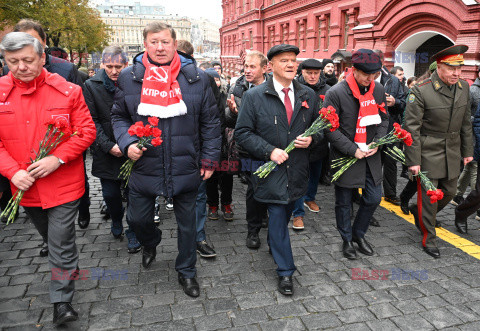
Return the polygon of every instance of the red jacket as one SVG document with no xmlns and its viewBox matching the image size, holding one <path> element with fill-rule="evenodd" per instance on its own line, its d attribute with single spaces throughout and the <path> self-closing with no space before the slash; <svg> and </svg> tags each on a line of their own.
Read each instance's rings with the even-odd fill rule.
<svg viewBox="0 0 480 331">
<path fill-rule="evenodd" d="M 71 126 L 83 128 L 83 137 L 73 136 L 55 149 L 52 153 L 66 163 L 46 177 L 36 180 L 30 189 L 26 191 L 21 202 L 21 206 L 49 208 L 79 199 L 84 193 L 84 167 L 82 154 L 95 140 L 96 130 L 89 111 L 84 100 L 81 88 L 58 75 L 50 73 L 43 69 L 42 73 L 30 83 L 24 83 L 14 78 L 11 72 L 0 79 L 0 173 L 10 180 L 17 171 L 27 168 L 36 156 L 35 152 L 39 150 L 39 142 L 43 139 L 47 129 L 46 122 L 58 116 L 66 117 Z M 12 193 L 18 189 L 11 183 Z"/>
</svg>

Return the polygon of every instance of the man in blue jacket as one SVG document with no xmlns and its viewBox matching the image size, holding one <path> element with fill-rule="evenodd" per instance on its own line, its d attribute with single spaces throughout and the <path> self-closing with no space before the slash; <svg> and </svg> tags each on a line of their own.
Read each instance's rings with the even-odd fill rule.
<svg viewBox="0 0 480 331">
<path fill-rule="evenodd" d="M 200 165 L 219 160 L 221 143 L 220 126 L 216 104 L 207 75 L 197 68 L 193 59 L 187 55 L 177 51 L 176 32 L 171 26 L 160 22 L 151 22 L 145 28 L 143 34 L 145 51 L 137 55 L 133 61 L 133 65 L 123 70 L 118 78 L 112 111 L 112 123 L 115 137 L 122 153 L 136 162 L 129 180 L 129 204 L 127 213 L 131 226 L 143 248 L 142 264 L 147 269 L 156 257 L 156 246 L 161 242 L 161 230 L 154 225 L 154 208 L 156 196 L 164 196 L 173 199 L 174 210 L 178 226 L 178 245 L 179 253 L 176 260 L 175 268 L 178 273 L 178 279 L 186 294 L 196 298 L 199 294 L 199 286 L 196 280 L 196 225 L 195 202 L 200 181 L 208 179 L 214 170 L 202 169 Z M 131 125 L 138 121 L 146 122 L 151 115 L 159 118 L 158 128 L 162 131 L 162 143 L 159 147 L 137 148 L 138 137 L 129 135 L 128 130 Z"/>
<path fill-rule="evenodd" d="M 293 295 L 292 276 L 296 269 L 293 258 L 288 229 L 288 225 L 296 201 L 306 194 L 309 175 L 309 148 L 313 137 L 300 137 L 318 116 L 320 98 L 313 90 L 294 80 L 297 69 L 296 55 L 300 52 L 297 46 L 282 44 L 271 48 L 267 54 L 274 74 L 266 82 L 247 91 L 243 96 L 235 131 L 235 140 L 256 161 L 273 161 L 278 165 L 276 171 L 272 171 L 265 179 L 252 175 L 255 200 L 267 204 L 269 217 L 268 236 L 268 243 L 277 268 L 279 292 L 284 295 Z M 293 139 L 296 149 L 288 153 L 284 150 Z"/>
</svg>

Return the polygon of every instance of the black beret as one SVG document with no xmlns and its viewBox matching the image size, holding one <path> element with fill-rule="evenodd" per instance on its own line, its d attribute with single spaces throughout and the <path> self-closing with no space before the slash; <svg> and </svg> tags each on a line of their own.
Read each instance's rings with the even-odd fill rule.
<svg viewBox="0 0 480 331">
<path fill-rule="evenodd" d="M 302 62 L 302 69 L 323 69 L 323 66 L 321 62 L 315 59 L 311 59 L 313 58 L 309 59 L 308 59 Z"/>
<path fill-rule="evenodd" d="M 274 46 L 268 51 L 267 56 L 268 60 L 270 60 L 276 55 L 286 52 L 293 52 L 297 55 L 300 53 L 299 48 L 293 45 L 285 44 L 279 44 L 281 45 L 276 45 Z"/>
<path fill-rule="evenodd" d="M 380 71 L 382 67 L 382 63 L 380 58 L 378 54 L 369 49 L 360 49 L 353 53 L 352 58 L 353 67 L 366 73 L 367 74 L 372 74 Z"/>
<path fill-rule="evenodd" d="M 322 63 L 323 69 L 327 64 L 332 63 L 332 64 L 334 63 L 333 60 L 329 59 L 323 59 Z"/>
</svg>

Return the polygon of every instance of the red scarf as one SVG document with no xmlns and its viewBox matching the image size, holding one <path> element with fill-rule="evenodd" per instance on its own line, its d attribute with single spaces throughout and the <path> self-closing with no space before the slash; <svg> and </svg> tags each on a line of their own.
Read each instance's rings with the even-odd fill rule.
<svg viewBox="0 0 480 331">
<path fill-rule="evenodd" d="M 359 100 L 360 107 L 356 127 L 356 133 L 354 139 L 354 141 L 362 151 L 367 151 L 368 147 L 366 143 L 367 137 L 366 126 L 380 124 L 381 122 L 381 118 L 379 114 L 379 109 L 385 113 L 384 104 L 378 105 L 375 101 L 373 94 L 375 85 L 375 81 L 372 81 L 367 92 L 363 95 L 361 95 L 358 85 L 352 73 L 350 73 L 346 78 L 347 83 L 352 92 L 354 97 Z"/>
<path fill-rule="evenodd" d="M 137 111 L 138 115 L 153 116 L 161 118 L 166 118 L 187 114 L 187 108 L 182 98 L 180 87 L 176 79 L 180 71 L 181 63 L 178 53 L 176 52 L 169 66 L 157 66 L 150 63 L 146 51 L 143 55 L 142 62 L 146 68 L 142 84 L 141 99 Z"/>
</svg>

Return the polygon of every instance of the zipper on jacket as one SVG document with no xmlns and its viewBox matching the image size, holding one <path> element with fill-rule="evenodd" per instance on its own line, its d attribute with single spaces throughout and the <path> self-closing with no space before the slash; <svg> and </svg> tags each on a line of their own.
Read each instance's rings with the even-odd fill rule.
<svg viewBox="0 0 480 331">
<path fill-rule="evenodd" d="M 274 119 L 274 121 L 277 133 L 277 147 L 280 148 L 280 142 L 279 131 L 277 123 L 277 117 L 275 114 Z"/>
</svg>

